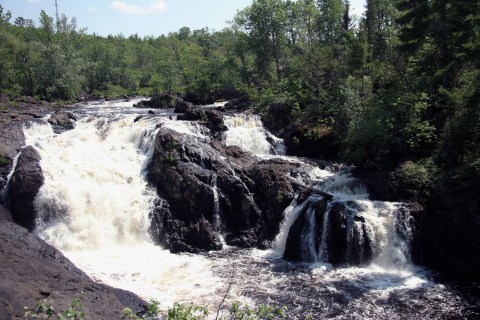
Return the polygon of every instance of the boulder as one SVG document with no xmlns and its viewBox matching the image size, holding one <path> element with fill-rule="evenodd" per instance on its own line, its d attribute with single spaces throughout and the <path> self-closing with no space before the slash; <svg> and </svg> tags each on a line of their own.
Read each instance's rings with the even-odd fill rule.
<svg viewBox="0 0 480 320">
<path fill-rule="evenodd" d="M 40 188 L 43 184 L 44 178 L 42 170 L 40 166 L 40 156 L 36 150 L 30 145 L 22 150 L 13 173 L 7 187 L 6 202 L 12 214 L 13 220 L 17 223 L 31 231 L 35 228 L 35 219 L 34 200 Z"/>
<path fill-rule="evenodd" d="M 223 132 L 228 130 L 227 126 L 224 123 L 223 115 L 220 111 L 212 109 L 203 109 L 199 107 L 192 107 L 187 109 L 185 113 L 177 116 L 177 120 L 194 121 L 200 120 L 212 133 L 218 133 Z"/>
<path fill-rule="evenodd" d="M 194 108 L 195 107 L 193 103 L 187 102 L 181 99 L 177 99 L 175 102 L 175 107 L 174 112 L 177 113 L 185 113 L 189 110 Z"/>
<path fill-rule="evenodd" d="M 175 108 L 176 104 L 176 102 L 179 98 L 177 96 L 168 94 L 158 94 L 160 95 L 156 95 L 152 96 L 150 100 L 143 100 L 133 106 L 139 108 L 143 108 L 162 109 Z"/>
<path fill-rule="evenodd" d="M 329 211 L 329 227 L 327 240 L 328 256 L 328 262 L 335 265 L 346 264 L 347 262 L 347 250 L 348 246 L 347 239 L 347 234 L 348 230 L 347 227 L 348 213 L 346 208 L 340 203 L 334 203 Z"/>
<path fill-rule="evenodd" d="M 369 236 L 367 221 L 361 216 L 356 214 L 344 204 L 339 202 L 330 203 L 327 212 L 327 203 L 328 199 L 318 195 L 313 197 L 309 197 L 302 205 L 303 206 L 297 218 L 290 229 L 288 235 L 284 254 L 284 258 L 291 261 L 312 262 L 320 261 L 330 263 L 334 265 L 361 265 L 368 262 L 373 258 L 374 252 L 374 245 Z M 328 224 L 326 229 L 324 223 L 326 214 L 328 214 Z"/>
<path fill-rule="evenodd" d="M 60 111 L 56 111 L 52 114 L 48 120 L 48 121 L 52 126 L 53 129 L 56 134 L 61 133 L 67 130 L 70 130 L 75 128 L 75 121 L 78 121 L 77 117 L 70 112 L 69 112 L 61 110 Z"/>
<path fill-rule="evenodd" d="M 224 124 L 224 120 L 223 115 L 220 111 L 211 109 L 207 109 L 205 112 L 206 117 L 207 121 L 206 126 L 214 133 L 219 132 L 223 132 L 228 130 L 228 127 Z"/>
<path fill-rule="evenodd" d="M 245 95 L 244 96 L 234 99 L 231 100 L 225 104 L 224 108 L 227 110 L 234 110 L 240 112 L 248 109 L 253 107 L 253 102 L 252 100 L 249 96 Z"/>
</svg>

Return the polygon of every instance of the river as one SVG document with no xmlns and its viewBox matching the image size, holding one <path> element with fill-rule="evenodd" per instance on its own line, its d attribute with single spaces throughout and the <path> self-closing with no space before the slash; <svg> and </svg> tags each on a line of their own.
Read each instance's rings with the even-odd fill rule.
<svg viewBox="0 0 480 320">
<path fill-rule="evenodd" d="M 148 235 L 149 214 L 159 199 L 146 180 L 146 168 L 152 155 L 153 141 L 159 125 L 205 140 L 208 132 L 196 122 L 176 121 L 172 110 L 155 110 L 155 114 L 149 114 L 147 109 L 131 108 L 135 101 L 81 104 L 72 110 L 79 118 L 74 129 L 57 135 L 48 123 L 35 123 L 25 128 L 26 144 L 34 146 L 42 157 L 41 166 L 46 179 L 34 203 L 38 214 L 36 234 L 60 250 L 74 263 L 96 281 L 131 291 L 147 300 L 156 299 L 164 311 L 177 302 L 208 306 L 213 316 L 225 293 L 227 306 L 236 300 L 248 305 L 266 304 L 286 308 L 289 319 L 447 319 L 474 318 L 479 315 L 478 305 L 452 285 L 436 282 L 431 272 L 412 264 L 410 254 L 411 231 L 407 204 L 371 201 L 365 188 L 350 175 L 349 167 L 333 164 L 319 168 L 309 160 L 285 156 L 282 141 L 264 129 L 258 117 L 231 115 L 226 117 L 226 143 L 254 153 L 260 159 L 279 157 L 308 167 L 315 185 L 334 196 L 323 218 L 323 233 L 315 235 L 315 221 L 308 208 L 319 200 L 312 196 L 300 204 L 296 198 L 284 212 L 285 219 L 271 250 L 241 249 L 225 246 L 223 250 L 201 254 L 173 254 L 153 244 Z M 329 240 L 330 211 L 336 203 L 349 212 L 346 243 L 348 260 L 359 260 L 357 266 L 334 267 L 327 263 L 332 244 Z M 302 235 L 303 247 L 301 254 L 305 262 L 289 262 L 282 259 L 289 231 L 301 212 L 306 212 L 307 228 Z"/>
</svg>

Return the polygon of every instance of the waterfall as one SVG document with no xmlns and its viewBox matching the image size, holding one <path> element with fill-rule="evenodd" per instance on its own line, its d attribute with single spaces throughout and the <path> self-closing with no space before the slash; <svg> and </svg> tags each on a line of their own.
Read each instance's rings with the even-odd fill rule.
<svg viewBox="0 0 480 320">
<path fill-rule="evenodd" d="M 148 241 L 147 231 L 149 226 L 148 216 L 156 198 L 156 193 L 148 187 L 142 173 L 151 154 L 150 148 L 154 137 L 155 123 L 144 121 L 134 122 L 134 116 L 128 116 L 116 121 L 110 121 L 106 118 L 87 118 L 78 122 L 75 130 L 56 135 L 48 124 L 34 124 L 25 130 L 27 144 L 35 146 L 41 155 L 41 166 L 45 176 L 45 182 L 34 201 L 37 212 L 37 232 L 55 246 L 64 249 L 84 249 L 126 243 L 131 244 Z"/>
<path fill-rule="evenodd" d="M 218 232 L 220 231 L 221 225 L 219 210 L 219 199 L 218 194 L 217 179 L 217 175 L 213 173 L 212 180 L 213 201 L 213 225 L 214 229 Z"/>
<path fill-rule="evenodd" d="M 463 317 L 469 305 L 459 300 L 457 293 L 431 282 L 423 273 L 411 265 L 410 248 L 413 236 L 412 221 L 408 208 L 405 204 L 369 200 L 365 187 L 350 175 L 348 168 L 335 165 L 320 168 L 301 159 L 284 156 L 280 157 L 298 164 L 303 173 L 293 172 L 290 177 L 301 183 L 332 194 L 334 199 L 328 200 L 318 195 L 299 192 L 283 213 L 283 220 L 271 250 L 232 249 L 198 255 L 186 254 L 175 255 L 152 244 L 148 236 L 149 224 L 148 214 L 154 205 L 168 204 L 150 189 L 145 179 L 145 169 L 153 151 L 152 146 L 158 127 L 163 126 L 175 130 L 189 139 L 209 140 L 208 130 L 195 122 L 176 121 L 170 111 L 155 110 L 156 115 L 148 115 L 148 109 L 131 109 L 132 102 L 81 105 L 76 111 L 81 115 L 73 130 L 55 134 L 49 124 L 33 124 L 25 129 L 26 144 L 34 146 L 41 156 L 45 182 L 35 201 L 38 217 L 37 234 L 60 250 L 74 263 L 96 281 L 134 292 L 146 300 L 157 299 L 163 311 L 178 302 L 208 305 L 213 311 L 220 304 L 228 287 L 227 304 L 235 300 L 245 303 L 287 306 L 287 318 L 368 318 L 389 319 L 404 318 L 456 318 Z M 237 145 L 258 155 L 268 153 L 273 158 L 275 141 L 262 126 L 259 117 L 228 117 L 227 143 Z M 216 233 L 222 228 L 218 204 L 222 197 L 215 174 L 205 180 L 213 192 L 213 223 Z M 232 167 L 232 178 L 246 190 L 242 168 Z M 289 252 L 299 261 L 308 262 L 297 264 L 281 259 Z M 248 199 L 253 200 L 253 194 L 248 190 Z"/>
<path fill-rule="evenodd" d="M 285 147 L 282 140 L 267 132 L 264 128 L 259 116 L 257 115 L 251 115 L 244 114 L 240 115 L 225 117 L 225 123 L 229 130 L 226 132 L 226 145 L 234 145 L 238 146 L 244 150 L 258 155 L 279 154 L 284 154 L 285 150 Z"/>
<path fill-rule="evenodd" d="M 79 267 L 90 275 L 94 280 L 137 293 L 146 300 L 157 299 L 163 308 L 169 308 L 174 302 L 195 300 L 208 305 L 217 298 L 215 292 L 223 287 L 223 283 L 213 274 L 208 260 L 200 256 L 177 256 L 153 244 L 149 238 L 148 231 L 150 224 L 149 214 L 155 204 L 163 202 L 148 185 L 145 178 L 145 170 L 153 151 L 153 143 L 159 124 L 204 140 L 202 129 L 192 123 L 171 120 L 167 117 L 150 117 L 146 113 L 139 119 L 139 110 L 130 111 L 131 104 L 117 104 L 114 113 L 102 105 L 89 105 L 80 110 L 85 114 L 77 123 L 75 129 L 56 135 L 48 123 L 35 123 L 24 129 L 26 144 L 34 146 L 41 156 L 41 166 L 46 180 L 35 200 L 37 215 L 37 227 L 35 231 L 39 236 L 60 250 Z"/>
</svg>

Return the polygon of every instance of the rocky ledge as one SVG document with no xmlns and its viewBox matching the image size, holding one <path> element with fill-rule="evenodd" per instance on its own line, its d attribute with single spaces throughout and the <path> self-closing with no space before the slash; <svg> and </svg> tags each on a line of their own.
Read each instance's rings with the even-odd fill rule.
<svg viewBox="0 0 480 320">
<path fill-rule="evenodd" d="M 145 308 L 146 303 L 134 294 L 102 284 L 97 283 L 92 280 L 72 263 L 60 252 L 24 228 L 13 222 L 10 212 L 0 205 L 0 279 L 0 320 L 24 318 L 24 307 L 34 308 L 37 303 L 45 300 L 57 310 L 66 310 L 75 298 L 79 298 L 86 319 L 121 319 L 123 309 L 127 307 L 138 313 L 142 312 Z"/>
</svg>

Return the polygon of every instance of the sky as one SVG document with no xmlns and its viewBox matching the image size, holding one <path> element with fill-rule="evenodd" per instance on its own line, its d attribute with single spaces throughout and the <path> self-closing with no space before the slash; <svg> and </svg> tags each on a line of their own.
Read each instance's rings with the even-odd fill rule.
<svg viewBox="0 0 480 320">
<path fill-rule="evenodd" d="M 60 12 L 70 18 L 75 17 L 79 28 L 87 28 L 87 33 L 94 33 L 104 36 L 122 34 L 126 36 L 137 34 L 142 37 L 147 36 L 157 36 L 174 32 L 185 26 L 193 30 L 207 27 L 211 30 L 221 30 L 229 25 L 227 21 L 232 20 L 236 12 L 251 4 L 253 0 L 57 0 Z M 36 24 L 41 10 L 45 10 L 49 16 L 55 17 L 55 0 L 0 0 L 0 5 L 2 5 L 5 11 L 12 11 L 13 19 L 20 16 L 26 19 L 32 19 Z M 360 15 L 363 11 L 365 0 L 351 0 L 352 12 Z"/>
</svg>

